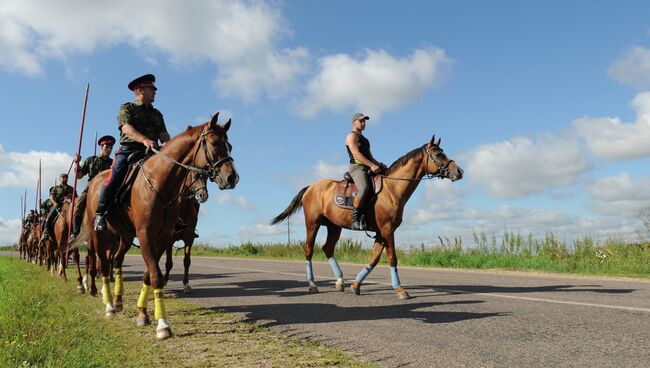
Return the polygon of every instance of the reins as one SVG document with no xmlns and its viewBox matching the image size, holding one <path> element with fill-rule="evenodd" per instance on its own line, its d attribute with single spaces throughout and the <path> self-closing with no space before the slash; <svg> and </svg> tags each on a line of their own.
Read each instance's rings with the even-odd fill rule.
<svg viewBox="0 0 650 368">
<path fill-rule="evenodd" d="M 446 178 L 449 174 L 449 167 L 451 163 L 456 162 L 453 160 L 449 160 L 445 165 L 439 165 L 436 161 L 431 155 L 431 150 L 428 148 L 425 149 L 426 153 L 427 161 L 425 164 L 425 168 L 428 164 L 428 160 L 431 159 L 436 165 L 438 169 L 435 174 L 430 174 L 428 173 L 424 176 L 420 178 L 410 178 L 396 177 L 392 177 L 388 175 L 380 174 L 375 174 L 375 176 L 379 176 L 385 179 L 397 180 L 408 181 L 417 181 L 433 179 L 435 178 L 442 179 Z"/>
</svg>

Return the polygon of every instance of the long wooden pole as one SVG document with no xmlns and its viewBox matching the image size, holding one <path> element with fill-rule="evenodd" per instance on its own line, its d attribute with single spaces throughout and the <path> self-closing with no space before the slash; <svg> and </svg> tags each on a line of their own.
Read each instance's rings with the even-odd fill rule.
<svg viewBox="0 0 650 368">
<path fill-rule="evenodd" d="M 74 160 L 72 161 L 75 162 L 75 170 L 73 190 L 72 200 L 70 210 L 70 215 L 68 225 L 68 237 L 66 240 L 66 257 L 65 259 L 67 264 L 69 249 L 69 241 L 73 228 L 73 224 L 75 204 L 76 197 L 77 177 L 77 173 L 79 169 L 79 163 Z M 75 155 L 79 156 L 83 139 L 83 133 L 85 122 L 85 117 L 88 97 L 89 91 L 89 83 L 87 83 L 82 113 L 81 125 L 77 150 Z"/>
</svg>

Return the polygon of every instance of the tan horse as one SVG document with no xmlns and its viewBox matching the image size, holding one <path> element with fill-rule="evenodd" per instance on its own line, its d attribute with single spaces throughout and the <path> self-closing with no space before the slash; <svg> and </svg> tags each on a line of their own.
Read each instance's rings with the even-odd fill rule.
<svg viewBox="0 0 650 368">
<path fill-rule="evenodd" d="M 191 181 L 188 185 L 189 191 L 193 194 L 189 196 L 183 196 L 179 198 L 180 204 L 180 217 L 185 227 L 179 232 L 175 233 L 174 241 L 183 241 L 184 245 L 183 249 L 184 253 L 184 257 L 183 261 L 184 267 L 184 275 L 183 282 L 185 294 L 191 294 L 192 289 L 189 283 L 189 268 L 191 264 L 191 251 L 195 238 L 195 231 L 198 220 L 199 207 L 201 203 L 205 203 L 208 198 L 208 193 L 206 185 L 206 178 L 193 178 L 193 174 L 188 176 Z M 166 250 L 165 276 L 164 274 L 165 286 L 168 281 L 170 272 L 173 267 L 173 245 Z"/>
<path fill-rule="evenodd" d="M 183 189 L 187 171 L 195 171 L 207 176 L 222 189 L 233 189 L 239 180 L 230 152 L 232 148 L 227 136 L 231 121 L 223 125 L 217 124 L 218 114 L 208 123 L 189 128 L 166 143 L 158 153 L 143 163 L 135 179 L 129 196 L 121 204 L 113 204 L 107 217 L 108 227 L 105 231 L 97 232 L 89 225 L 93 223 L 100 189 L 109 172 L 101 172 L 89 185 L 84 223 L 79 236 L 71 246 L 77 246 L 87 239 L 96 246 L 103 283 L 102 293 L 106 316 L 111 316 L 122 309 L 123 280 L 121 267 L 126 253 L 137 235 L 146 268 L 143 278 L 143 287 L 137 304 L 139 312 L 137 321 L 138 325 L 149 325 L 147 310 L 148 300 L 153 290 L 155 305 L 155 317 L 158 321 L 155 337 L 162 339 L 171 336 L 171 329 L 167 323 L 163 292 L 164 279 L 158 263 L 163 253 L 173 242 L 175 225 L 180 213 L 180 204 L 176 197 Z M 113 263 L 115 271 L 115 300 L 110 289 L 108 255 L 111 249 L 116 249 Z"/>
<path fill-rule="evenodd" d="M 434 134 L 430 142 L 409 152 L 397 160 L 389 167 L 383 180 L 383 189 L 367 207 L 366 223 L 376 234 L 372 257 L 369 263 L 359 274 L 351 286 L 356 295 L 360 294 L 360 285 L 380 260 L 382 251 L 385 247 L 391 271 L 392 285 L 400 299 L 410 298 L 407 292 L 401 285 L 397 270 L 394 233 L 401 223 L 405 204 L 414 192 L 422 179 L 426 177 L 448 178 L 454 181 L 461 179 L 464 171 L 453 161 L 447 158 L 440 146 L 440 138 L 436 143 Z M 343 274 L 334 257 L 334 249 L 343 228 L 350 229 L 352 211 L 338 207 L 334 202 L 334 192 L 339 181 L 321 179 L 312 185 L 304 188 L 295 196 L 289 206 L 280 214 L 272 220 L 271 225 L 285 220 L 303 206 L 306 230 L 305 248 L 307 279 L 310 292 L 318 292 L 313 273 L 311 261 L 316 237 L 320 226 L 326 226 L 328 231 L 326 242 L 322 248 L 330 263 L 336 278 L 336 289 L 344 291 Z"/>
</svg>

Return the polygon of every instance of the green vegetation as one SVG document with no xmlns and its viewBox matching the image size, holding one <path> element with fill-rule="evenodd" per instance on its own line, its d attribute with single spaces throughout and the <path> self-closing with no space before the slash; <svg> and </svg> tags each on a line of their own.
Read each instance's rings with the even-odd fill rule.
<svg viewBox="0 0 650 368">
<path fill-rule="evenodd" d="M 650 242 L 635 244 L 626 243 L 620 240 L 610 239 L 600 243 L 588 237 L 568 243 L 549 233 L 542 239 L 534 239 L 532 235 L 526 237 L 513 233 L 505 233 L 498 241 L 495 235 L 489 237 L 484 233 L 474 234 L 474 247 L 463 247 L 461 238 L 452 239 L 439 238 L 439 245 L 424 245 L 401 248 L 397 251 L 400 264 L 413 266 L 484 269 L 533 270 L 551 272 L 650 278 Z M 192 254 L 198 256 L 253 257 L 291 259 L 304 259 L 303 241 L 288 245 L 283 243 L 249 243 L 217 249 L 204 244 L 198 244 L 193 247 Z M 335 254 L 338 261 L 365 264 L 370 258 L 371 250 L 363 247 L 361 242 L 342 238 L 337 245 Z M 314 259 L 323 261 L 327 258 L 317 244 Z M 382 262 L 387 262 L 384 254 Z"/>
<path fill-rule="evenodd" d="M 176 337 L 159 343 L 155 338 L 155 325 L 144 328 L 135 326 L 136 304 L 141 285 L 138 281 L 125 283 L 125 310 L 109 321 L 103 315 L 104 308 L 100 298 L 77 294 L 75 282 L 64 283 L 57 277 L 52 277 L 40 267 L 15 258 L 0 257 L 0 367 L 158 367 L 163 366 L 186 367 L 249 367 L 254 366 L 277 367 L 372 367 L 372 365 L 354 361 L 342 353 L 307 340 L 291 338 L 249 323 L 235 321 L 231 314 L 210 310 L 167 294 L 166 303 L 169 319 Z"/>
</svg>

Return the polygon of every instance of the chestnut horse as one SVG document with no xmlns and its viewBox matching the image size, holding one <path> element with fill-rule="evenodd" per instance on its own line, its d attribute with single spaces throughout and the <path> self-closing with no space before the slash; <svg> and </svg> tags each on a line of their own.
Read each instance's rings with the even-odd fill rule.
<svg viewBox="0 0 650 368">
<path fill-rule="evenodd" d="M 68 260 L 66 256 L 69 228 L 69 224 L 71 200 L 70 198 L 65 198 L 57 217 L 52 226 L 53 230 L 49 240 L 51 249 L 49 252 L 57 254 L 54 258 L 58 260 L 59 276 L 65 281 L 67 281 L 66 269 Z M 80 269 L 80 257 L 78 249 L 71 250 L 77 274 L 77 288 L 79 292 L 83 293 L 85 290 L 82 284 L 82 277 Z M 53 262 L 50 262 L 50 266 L 54 267 Z M 47 244 L 46 246 L 42 248 L 47 248 Z"/>
<path fill-rule="evenodd" d="M 180 219 L 182 220 L 185 227 L 179 231 L 175 233 L 174 241 L 182 240 L 184 244 L 183 250 L 184 254 L 183 265 L 184 263 L 184 273 L 183 282 L 185 294 L 191 294 L 192 289 L 189 284 L 189 268 L 191 264 L 191 251 L 195 237 L 195 231 L 198 220 L 199 205 L 206 202 L 208 198 L 207 188 L 205 186 L 205 179 L 198 181 L 194 181 L 195 185 L 190 188 L 194 195 L 180 198 L 181 214 Z M 171 245 L 166 251 L 166 259 L 164 280 L 166 285 L 170 272 L 173 267 L 173 248 Z"/>
<path fill-rule="evenodd" d="M 130 194 L 123 203 L 113 204 L 108 214 L 108 228 L 98 233 L 91 225 L 94 220 L 101 185 L 108 175 L 108 171 L 100 173 L 89 185 L 84 223 L 86 224 L 73 244 L 77 246 L 87 239 L 93 242 L 97 250 L 99 268 L 102 275 L 103 285 L 102 289 L 106 315 L 111 316 L 122 310 L 123 280 L 121 267 L 126 253 L 137 235 L 146 268 L 143 277 L 143 287 L 137 304 L 139 313 L 137 320 L 138 325 L 149 325 L 147 310 L 148 300 L 153 290 L 155 305 L 155 317 L 158 321 L 156 336 L 160 340 L 171 336 L 171 329 L 167 323 L 163 291 L 164 278 L 158 264 L 163 253 L 174 241 L 174 227 L 180 214 L 180 203 L 177 196 L 183 189 L 187 171 L 194 171 L 206 176 L 221 189 L 233 189 L 239 180 L 230 152 L 232 147 L 228 141 L 227 132 L 231 124 L 230 120 L 224 125 L 217 124 L 218 112 L 209 123 L 189 128 L 166 143 L 142 164 L 133 182 Z M 113 263 L 115 271 L 115 300 L 110 289 L 108 254 L 111 249 L 116 249 Z"/>
<path fill-rule="evenodd" d="M 440 146 L 440 138 L 436 143 L 434 134 L 430 142 L 409 152 L 394 162 L 383 176 L 383 189 L 367 206 L 366 222 L 368 227 L 377 232 L 370 262 L 358 275 L 351 285 L 356 295 L 360 294 L 360 285 L 380 260 L 382 251 L 385 247 L 391 271 L 392 285 L 400 299 L 410 298 L 407 292 L 401 285 L 397 270 L 394 233 L 402 222 L 404 206 L 424 177 L 448 178 L 454 181 L 461 179 L 464 171 L 452 160 L 448 159 Z M 284 220 L 303 207 L 305 220 L 306 232 L 305 248 L 307 280 L 310 292 L 319 292 L 315 282 L 311 263 L 316 236 L 320 226 L 327 226 L 327 239 L 322 248 L 329 261 L 336 278 L 336 288 L 340 291 L 344 290 L 343 274 L 334 256 L 334 249 L 343 228 L 350 228 L 352 211 L 338 207 L 334 202 L 334 191 L 339 181 L 322 179 L 312 185 L 304 188 L 295 196 L 289 206 L 280 214 L 272 220 L 271 224 L 276 224 Z"/>
</svg>

